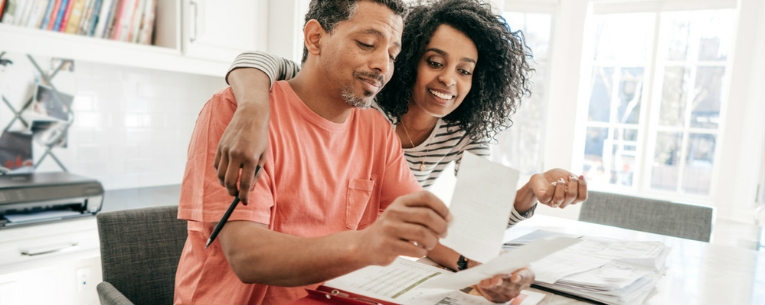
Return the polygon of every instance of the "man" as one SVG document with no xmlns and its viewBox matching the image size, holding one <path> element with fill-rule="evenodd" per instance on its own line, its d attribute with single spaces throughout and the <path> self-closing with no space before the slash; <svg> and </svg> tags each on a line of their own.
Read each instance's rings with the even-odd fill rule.
<svg viewBox="0 0 765 305">
<path fill-rule="evenodd" d="M 245 206 L 236 209 L 214 243 L 207 249 L 204 244 L 232 198 L 218 182 L 219 177 L 213 168 L 213 154 L 222 134 L 237 107 L 230 88 L 217 92 L 201 111 L 191 139 L 179 206 L 179 218 L 188 220 L 188 237 L 176 272 L 175 304 L 283 304 L 307 295 L 303 288 L 369 265 L 386 265 L 400 255 L 421 257 L 436 246 L 439 236 L 445 235 L 449 214 L 443 203 L 431 194 L 422 191 L 408 169 L 397 138 L 386 119 L 378 111 L 362 111 L 392 75 L 393 60 L 400 50 L 404 5 L 400 0 L 374 0 L 314 1 L 310 5 L 304 29 L 305 53 L 302 71 L 292 81 L 276 83 L 271 93 L 268 157 Z M 254 172 L 241 172 L 243 178 L 253 176 Z"/>
</svg>

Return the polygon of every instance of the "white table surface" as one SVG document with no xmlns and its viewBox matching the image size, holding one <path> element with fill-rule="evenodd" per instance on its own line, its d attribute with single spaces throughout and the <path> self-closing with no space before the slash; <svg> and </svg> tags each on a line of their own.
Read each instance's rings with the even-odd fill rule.
<svg viewBox="0 0 765 305">
<path fill-rule="evenodd" d="M 643 232 L 543 215 L 535 215 L 530 219 L 522 222 L 506 231 L 505 241 L 511 240 L 537 229 L 590 236 L 608 237 L 629 240 L 661 241 L 672 248 L 666 261 L 667 269 L 665 274 L 657 284 L 655 294 L 647 299 L 646 304 L 765 304 L 765 253 L 743 248 L 715 245 L 697 241 Z M 544 292 L 549 295 L 539 304 L 580 304 L 584 302 Z"/>
</svg>

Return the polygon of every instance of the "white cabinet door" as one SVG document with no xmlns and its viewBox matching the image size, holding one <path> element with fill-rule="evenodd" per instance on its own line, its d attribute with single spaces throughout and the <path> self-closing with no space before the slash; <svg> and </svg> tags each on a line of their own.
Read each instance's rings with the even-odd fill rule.
<svg viewBox="0 0 765 305">
<path fill-rule="evenodd" d="M 265 50 L 268 1 L 264 0 L 228 0 L 224 1 L 204 0 L 183 0 L 183 21 L 184 25 L 183 38 L 184 54 L 188 56 L 220 61 L 231 62 L 241 52 L 247 50 Z"/>
</svg>

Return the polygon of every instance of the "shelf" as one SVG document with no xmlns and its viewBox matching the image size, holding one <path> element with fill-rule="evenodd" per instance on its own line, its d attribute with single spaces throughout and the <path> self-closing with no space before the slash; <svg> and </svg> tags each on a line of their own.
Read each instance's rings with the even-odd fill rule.
<svg viewBox="0 0 765 305">
<path fill-rule="evenodd" d="M 233 57 L 227 61 L 219 61 L 189 57 L 182 54 L 179 48 L 152 46 L 110 40 L 21 27 L 4 24 L 0 24 L 0 51 L 46 56 L 131 67 L 154 69 L 166 71 L 198 74 L 222 77 L 226 72 Z"/>
</svg>

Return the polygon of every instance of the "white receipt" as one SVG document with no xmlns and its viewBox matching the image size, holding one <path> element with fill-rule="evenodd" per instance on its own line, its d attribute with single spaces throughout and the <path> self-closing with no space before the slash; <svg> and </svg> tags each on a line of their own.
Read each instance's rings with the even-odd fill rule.
<svg viewBox="0 0 765 305">
<path fill-rule="evenodd" d="M 485 262 L 497 256 L 501 252 L 504 233 L 516 193 L 516 188 L 519 175 L 518 171 L 470 153 L 465 153 L 462 158 L 455 188 L 449 208 L 453 217 L 446 238 L 441 239 L 440 243 L 452 249 L 473 260 Z"/>
</svg>

